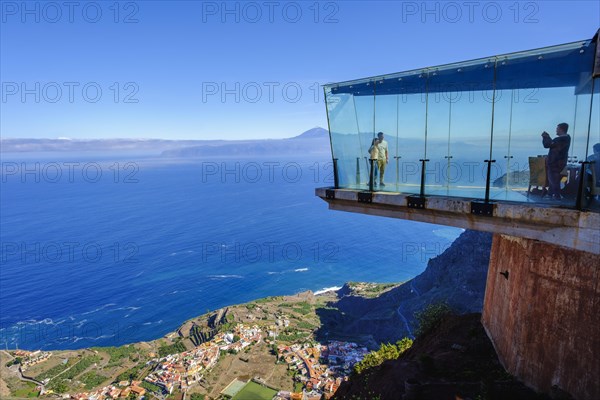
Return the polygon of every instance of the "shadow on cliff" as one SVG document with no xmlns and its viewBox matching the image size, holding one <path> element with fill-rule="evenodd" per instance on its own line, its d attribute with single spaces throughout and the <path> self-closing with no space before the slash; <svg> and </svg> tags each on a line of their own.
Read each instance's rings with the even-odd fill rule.
<svg viewBox="0 0 600 400">
<path fill-rule="evenodd" d="M 316 333 L 316 339 L 320 341 L 335 340 L 349 340 L 361 343 L 372 349 L 378 348 L 380 343 L 394 342 L 404 337 L 412 337 L 416 327 L 414 314 L 430 303 L 445 302 L 459 314 L 481 312 L 482 308 L 492 240 L 492 234 L 483 232 L 464 231 L 449 248 L 440 255 L 429 260 L 426 270 L 415 278 L 374 298 L 369 298 L 353 295 L 347 284 L 338 293 L 338 300 L 330 303 L 326 307 L 317 309 L 317 314 L 321 320 L 321 326 Z"/>
<path fill-rule="evenodd" d="M 369 400 L 376 398 L 382 400 L 417 399 L 454 400 L 459 399 L 518 400 L 550 400 L 547 396 L 536 393 L 508 374 L 501 365 L 491 342 L 487 336 L 481 323 L 481 314 L 474 313 L 462 315 L 446 315 L 436 325 L 415 340 L 411 348 L 396 359 L 385 361 L 380 365 L 368 368 L 359 374 L 354 372 L 348 381 L 344 381 L 331 400 L 344 399 Z"/>
</svg>

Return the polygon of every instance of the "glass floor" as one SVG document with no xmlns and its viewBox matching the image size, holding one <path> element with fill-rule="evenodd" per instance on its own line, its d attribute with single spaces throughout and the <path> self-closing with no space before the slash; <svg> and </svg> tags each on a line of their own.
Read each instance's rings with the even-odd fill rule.
<svg viewBox="0 0 600 400">
<path fill-rule="evenodd" d="M 575 196 L 564 196 L 562 200 L 555 200 L 543 198 L 538 194 L 532 192 L 528 197 L 528 187 L 516 187 L 506 188 L 490 187 L 490 200 L 495 201 L 499 201 L 516 202 L 534 204 L 553 205 L 565 207 L 575 207 L 576 200 Z M 453 197 L 480 200 L 485 198 L 485 186 L 455 186 L 425 185 L 425 196 Z M 407 195 L 419 195 L 420 191 L 420 185 L 412 184 L 404 184 L 386 183 L 384 187 L 374 185 L 373 192 L 395 193 Z M 365 191 L 369 191 L 369 186 L 367 182 L 359 184 L 347 185 L 339 189 L 345 189 Z M 600 201 L 594 200 L 590 208 L 597 209 Z"/>
</svg>

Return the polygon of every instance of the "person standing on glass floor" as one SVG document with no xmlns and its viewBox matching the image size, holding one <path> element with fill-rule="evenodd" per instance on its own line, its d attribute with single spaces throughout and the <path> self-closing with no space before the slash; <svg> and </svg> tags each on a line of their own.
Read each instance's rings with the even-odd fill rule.
<svg viewBox="0 0 600 400">
<path fill-rule="evenodd" d="M 379 172 L 380 186 L 385 186 L 384 180 L 384 176 L 385 170 L 389 160 L 388 147 L 388 142 L 384 140 L 384 133 L 380 131 L 377 135 L 379 141 L 378 148 L 378 162 L 377 160 Z"/>
</svg>

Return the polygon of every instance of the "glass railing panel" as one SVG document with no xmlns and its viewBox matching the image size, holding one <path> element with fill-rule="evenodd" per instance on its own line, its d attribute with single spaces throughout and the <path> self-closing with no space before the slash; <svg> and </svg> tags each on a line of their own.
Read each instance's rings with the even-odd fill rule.
<svg viewBox="0 0 600 400">
<path fill-rule="evenodd" d="M 384 89 L 383 80 L 376 81 L 375 114 L 375 131 L 376 135 L 372 139 L 378 147 L 378 175 L 374 182 L 378 191 L 399 191 L 394 185 L 399 176 L 394 157 L 398 154 L 399 125 L 398 112 L 400 95 L 394 94 L 379 93 L 379 89 Z"/>
<path fill-rule="evenodd" d="M 480 60 L 476 62 L 461 63 L 430 70 L 428 82 L 427 157 L 428 161 L 426 171 L 426 194 L 463 197 L 482 199 L 485 195 L 485 185 L 487 173 L 487 164 L 483 161 L 489 158 L 490 148 L 490 136 L 492 124 L 492 112 L 494 69 L 494 60 Z"/>
<path fill-rule="evenodd" d="M 591 83 L 587 88 L 583 89 L 582 93 L 575 96 L 575 105 L 573 119 L 573 124 L 569 129 L 569 133 L 571 140 L 564 180 L 561 188 L 563 196 L 570 200 L 577 200 L 578 195 L 586 183 L 585 168 L 582 164 L 591 153 L 588 153 L 588 128 L 590 128 L 590 113 L 592 110 L 590 106 L 592 102 Z M 585 205 L 585 201 L 582 197 L 580 207 Z"/>
<path fill-rule="evenodd" d="M 586 165 L 585 171 L 582 197 L 583 207 L 596 212 L 600 212 L 600 78 L 596 78 L 594 82 L 594 87 L 591 108 L 591 117 L 589 123 L 589 139 L 587 142 L 586 160 L 589 164 Z"/>
<path fill-rule="evenodd" d="M 325 92 L 332 149 L 333 157 L 336 161 L 339 187 L 344 188 L 364 188 L 364 182 L 368 178 L 369 170 L 364 158 L 368 148 L 368 138 L 373 135 L 374 117 L 374 85 L 371 80 L 347 85 L 330 85 L 325 87 Z"/>
<path fill-rule="evenodd" d="M 513 124 L 513 112 L 515 106 L 520 106 L 526 99 L 530 99 L 532 93 L 531 89 L 515 89 L 496 90 L 494 113 L 493 157 L 496 161 L 493 165 L 491 177 L 491 198 L 496 199 L 512 199 L 518 201 L 522 201 L 522 193 L 527 190 L 530 181 L 529 166 L 529 156 L 525 152 L 525 157 L 521 156 L 515 157 L 514 147 L 518 147 L 519 139 L 521 138 L 518 127 Z M 534 152 L 533 157 L 538 155 L 542 156 L 537 139 L 530 144 L 530 150 Z M 535 173 L 537 180 L 541 179 L 545 180 L 545 175 L 540 178 L 540 173 Z M 535 159 L 532 163 L 534 169 L 538 168 Z M 540 162 L 544 161 L 540 158 Z"/>
<path fill-rule="evenodd" d="M 590 42 L 576 43 L 498 58 L 496 70 L 496 98 L 494 118 L 493 157 L 496 161 L 492 176 L 491 199 L 527 202 L 540 202 L 571 207 L 575 207 L 579 176 L 576 162 L 585 156 L 587 135 L 586 131 L 591 97 L 591 68 L 593 64 L 594 48 Z M 568 123 L 569 150 L 565 152 L 567 139 L 557 139 L 557 124 Z M 548 132 L 547 144 L 554 146 L 549 167 L 547 162 L 549 151 L 543 144 L 542 132 Z M 546 194 L 554 194 L 554 199 L 546 199 Z"/>
<path fill-rule="evenodd" d="M 377 190 L 414 194 L 420 194 L 421 170 L 421 164 L 420 160 L 424 158 L 425 144 L 426 98 L 426 71 L 411 71 L 403 74 L 394 74 L 393 78 L 388 77 L 377 80 L 376 91 L 376 112 L 375 127 L 376 132 L 383 132 L 388 149 L 388 163 L 386 167 L 384 186 L 379 185 Z"/>
<path fill-rule="evenodd" d="M 331 142 L 333 157 L 337 164 L 337 170 L 338 184 L 340 188 L 349 188 L 356 184 L 355 169 L 353 162 L 359 151 L 359 139 L 358 130 L 355 119 L 355 109 L 353 95 L 348 93 L 333 94 L 330 88 L 325 88 L 325 99 L 327 110 Z"/>
<path fill-rule="evenodd" d="M 371 163 L 370 159 L 369 150 L 375 136 L 375 91 L 373 82 L 368 82 L 370 92 L 367 94 L 356 95 L 354 99 L 356 112 L 355 117 L 359 134 L 358 151 L 354 160 L 356 173 L 357 188 L 367 190 L 371 171 L 373 167 L 373 174 L 377 175 L 378 170 L 376 160 Z"/>
<path fill-rule="evenodd" d="M 436 72 L 432 72 L 429 76 L 427 99 L 427 132 L 426 159 L 428 159 L 425 169 L 425 180 L 426 194 L 448 195 L 450 178 L 449 176 L 451 164 L 451 151 L 450 146 L 452 106 L 456 101 L 458 92 L 454 92 L 449 86 L 440 87 L 440 83 L 436 81 Z"/>
</svg>

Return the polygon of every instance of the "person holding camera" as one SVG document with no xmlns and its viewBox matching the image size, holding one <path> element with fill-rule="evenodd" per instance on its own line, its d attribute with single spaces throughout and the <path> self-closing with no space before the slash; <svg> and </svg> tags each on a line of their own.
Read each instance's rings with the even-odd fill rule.
<svg viewBox="0 0 600 400">
<path fill-rule="evenodd" d="M 542 141 L 543 147 L 549 149 L 546 161 L 546 170 L 549 189 L 548 196 L 555 200 L 561 200 L 562 198 L 560 191 L 561 171 L 567 166 L 568 153 L 570 146 L 571 138 L 567 133 L 569 125 L 563 122 L 557 125 L 556 130 L 556 136 L 553 140 L 545 130 L 542 134 Z"/>
</svg>

